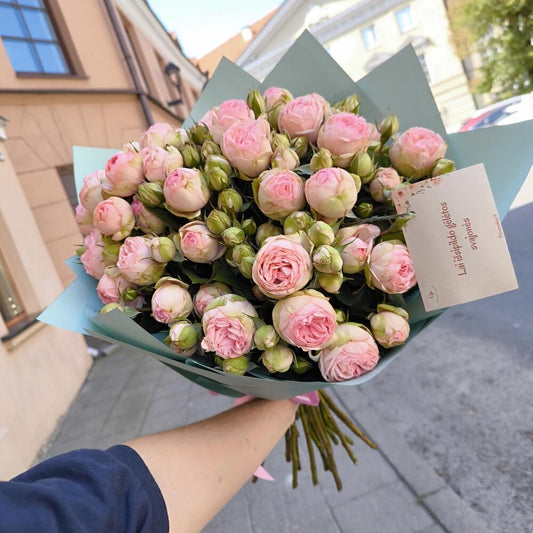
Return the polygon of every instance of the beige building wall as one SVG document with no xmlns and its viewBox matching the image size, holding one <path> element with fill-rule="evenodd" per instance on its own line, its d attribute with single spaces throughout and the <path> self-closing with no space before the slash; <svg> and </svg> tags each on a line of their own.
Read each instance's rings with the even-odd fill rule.
<svg viewBox="0 0 533 533">
<path fill-rule="evenodd" d="M 137 140 L 149 123 L 140 101 L 143 97 L 152 122 L 167 122 L 178 127 L 188 114 L 203 86 L 205 76 L 186 59 L 143 0 L 113 0 L 113 9 L 140 85 L 136 86 L 103 0 L 47 0 L 47 5 L 72 64 L 73 74 L 66 75 L 22 74 L 15 72 L 0 37 L 0 116 L 8 119 L 7 136 L 0 145 L 5 160 L 0 163 L 0 259 L 25 311 L 25 317 L 9 329 L 0 314 L 0 479 L 6 479 L 29 467 L 83 383 L 92 361 L 82 336 L 34 322 L 34 318 L 73 280 L 73 274 L 63 263 L 82 241 L 62 179 L 72 179 L 72 145 L 119 148 L 131 140 Z M 164 75 L 165 66 L 171 62 L 181 67 L 181 83 L 179 89 Z M 181 97 L 182 104 L 168 105 Z"/>
</svg>

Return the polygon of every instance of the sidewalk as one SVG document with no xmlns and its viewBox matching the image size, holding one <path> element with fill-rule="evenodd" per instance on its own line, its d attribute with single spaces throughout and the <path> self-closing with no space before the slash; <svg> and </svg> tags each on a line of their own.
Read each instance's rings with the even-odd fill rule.
<svg viewBox="0 0 533 533">
<path fill-rule="evenodd" d="M 301 470 L 297 491 L 291 488 L 290 466 L 285 462 L 283 448 L 280 443 L 264 464 L 277 481 L 248 483 L 204 531 L 208 533 L 247 532 L 261 533 L 300 532 L 388 533 L 489 532 L 490 528 L 446 483 L 433 469 L 411 450 L 404 438 L 394 430 L 368 402 L 359 387 L 346 387 L 339 394 L 333 393 L 336 399 L 380 446 L 380 451 L 374 451 L 359 441 L 354 444 L 359 463 L 354 467 L 342 448 L 336 448 L 336 459 L 345 489 L 338 493 L 330 475 L 323 472 L 319 474 L 320 485 L 312 486 L 306 463 Z M 193 384 L 151 358 L 122 349 L 118 349 L 104 357 L 96 360 L 87 380 L 43 454 L 44 458 L 82 447 L 105 448 L 139 435 L 163 430 L 205 418 L 232 406 L 232 401 L 224 397 L 212 397 L 202 388 Z"/>
</svg>

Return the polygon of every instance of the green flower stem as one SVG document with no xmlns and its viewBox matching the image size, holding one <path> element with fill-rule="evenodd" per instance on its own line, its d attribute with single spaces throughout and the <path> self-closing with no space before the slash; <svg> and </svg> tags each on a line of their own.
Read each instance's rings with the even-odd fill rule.
<svg viewBox="0 0 533 533">
<path fill-rule="evenodd" d="M 313 485 L 318 485 L 318 478 L 315 458 L 313 446 L 313 442 L 309 426 L 307 415 L 304 408 L 300 405 L 299 410 L 300 417 L 305 435 L 308 452 L 309 456 L 312 479 Z"/>
</svg>

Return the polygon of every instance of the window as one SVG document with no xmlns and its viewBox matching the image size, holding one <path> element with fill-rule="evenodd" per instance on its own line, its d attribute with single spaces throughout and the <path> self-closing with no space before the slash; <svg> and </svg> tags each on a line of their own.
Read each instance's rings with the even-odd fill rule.
<svg viewBox="0 0 533 533">
<path fill-rule="evenodd" d="M 414 23 L 411 14 L 410 6 L 407 6 L 395 12 L 396 22 L 397 20 L 398 27 L 401 33 L 404 33 L 414 28 Z"/>
<path fill-rule="evenodd" d="M 0 0 L 0 36 L 14 70 L 18 73 L 53 74 L 71 74 L 71 69 L 64 54 L 55 29 L 49 16 L 45 0 Z"/>
<path fill-rule="evenodd" d="M 0 313 L 8 329 L 26 315 L 14 288 L 4 267 L 2 260 L 0 259 Z"/>
<path fill-rule="evenodd" d="M 364 43 L 366 49 L 369 50 L 379 45 L 377 38 L 374 27 L 375 26 L 371 25 L 362 30 L 361 33 Z"/>
</svg>

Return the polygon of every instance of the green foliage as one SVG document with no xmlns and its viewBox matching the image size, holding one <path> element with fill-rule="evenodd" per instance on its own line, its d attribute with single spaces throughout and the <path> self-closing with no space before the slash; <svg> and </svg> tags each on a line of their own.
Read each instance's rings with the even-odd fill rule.
<svg viewBox="0 0 533 533">
<path fill-rule="evenodd" d="M 450 0 L 448 6 L 454 39 L 459 55 L 464 58 L 473 52 L 479 52 L 484 60 L 481 69 L 481 80 L 474 89 L 478 92 L 496 92 L 503 97 L 530 92 L 533 88 L 533 0 Z"/>
</svg>

